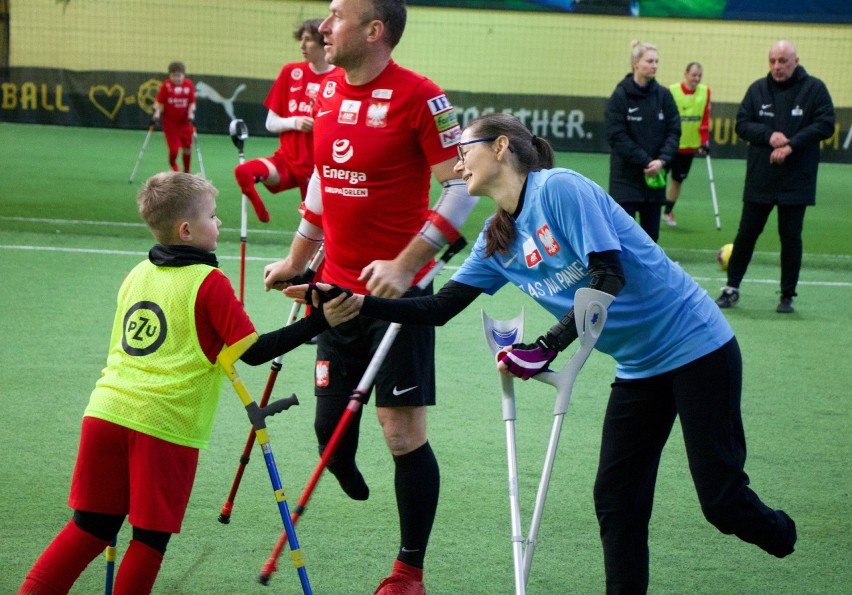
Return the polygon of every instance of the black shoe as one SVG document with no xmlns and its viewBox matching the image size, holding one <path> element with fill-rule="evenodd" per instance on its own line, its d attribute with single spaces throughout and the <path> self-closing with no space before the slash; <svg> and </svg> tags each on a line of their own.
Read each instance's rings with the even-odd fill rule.
<svg viewBox="0 0 852 595">
<path fill-rule="evenodd" d="M 722 309 L 730 308 L 736 305 L 739 300 L 739 291 L 735 288 L 726 287 L 722 289 L 722 294 L 715 301 L 718 307 Z"/>
<path fill-rule="evenodd" d="M 786 297 L 782 296 L 776 310 L 777 313 L 788 314 L 794 312 L 793 301 L 793 297 Z"/>
</svg>

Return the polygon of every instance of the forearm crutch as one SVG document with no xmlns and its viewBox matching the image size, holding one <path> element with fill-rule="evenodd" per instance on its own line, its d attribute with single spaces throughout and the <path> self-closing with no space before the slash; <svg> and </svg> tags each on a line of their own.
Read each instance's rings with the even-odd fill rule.
<svg viewBox="0 0 852 595">
<path fill-rule="evenodd" d="M 400 323 L 391 323 L 388 328 L 361 379 L 350 397 L 350 400 L 321 456 L 320 460 L 309 480 L 293 512 L 293 524 L 295 524 L 304 512 L 308 502 L 327 464 L 338 448 L 355 415 L 367 400 L 376 375 L 398 334 L 401 327 Z M 446 248 L 442 256 L 418 283 L 417 287 L 423 289 L 429 285 L 452 257 L 465 247 L 467 242 L 464 237 L 460 238 Z M 262 568 L 257 581 L 266 586 L 272 575 L 277 569 L 277 560 L 287 540 L 287 532 L 286 527 Z"/>
<path fill-rule="evenodd" d="M 153 122 L 148 126 L 148 130 L 139 153 L 132 171 L 128 180 L 128 184 L 132 184 L 132 183 L 147 147 L 150 139 L 155 127 Z"/>
<path fill-rule="evenodd" d="M 199 166 L 200 172 L 202 177 L 206 178 L 203 162 L 201 150 L 197 129 L 193 124 L 193 139 L 196 149 L 197 157 L 199 162 Z"/>
<path fill-rule="evenodd" d="M 117 536 L 112 539 L 110 543 L 104 550 L 106 562 L 105 581 L 105 587 L 104 591 L 105 595 L 112 595 L 113 591 L 115 564 L 117 549 Z"/>
<path fill-rule="evenodd" d="M 710 155 L 709 153 L 705 155 L 710 186 L 712 203 L 714 212 L 716 226 L 717 230 L 721 230 L 721 226 L 715 184 Z"/>
<path fill-rule="evenodd" d="M 506 423 L 507 455 L 508 460 L 515 588 L 516 595 L 523 594 L 528 580 L 564 417 L 570 402 L 573 385 L 580 370 L 587 360 L 599 337 L 607 318 L 607 309 L 614 297 L 608 294 L 588 288 L 581 288 L 575 293 L 574 307 L 579 343 L 578 349 L 559 372 L 547 370 L 535 376 L 536 380 L 552 385 L 557 389 L 553 424 L 537 493 L 529 531 L 525 540 L 521 532 L 517 463 L 514 424 L 516 418 L 513 379 L 510 375 L 501 374 L 503 414 Z M 495 355 L 504 348 L 521 341 L 523 336 L 523 311 L 515 318 L 508 321 L 495 321 L 482 312 L 487 344 Z"/>
<path fill-rule="evenodd" d="M 241 196 L 240 243 L 241 250 L 240 267 L 239 294 L 240 302 L 244 304 L 245 273 L 246 263 L 247 227 L 247 205 L 248 199 L 243 192 Z M 229 127 L 229 133 L 234 144 L 238 151 L 238 161 L 241 166 L 245 162 L 244 147 L 244 142 L 249 136 L 247 124 L 241 119 L 235 119 L 230 122 Z"/>
<path fill-rule="evenodd" d="M 221 510 L 218 519 L 220 523 L 229 524 L 234 502 L 245 468 L 249 462 L 255 439 L 255 433 L 252 428 L 249 433 L 242 453 L 239 460 L 238 468 L 226 501 Z M 278 356 L 272 362 L 269 376 L 259 403 L 261 408 L 267 405 L 279 373 L 283 366 L 283 356 Z M 308 282 L 312 280 L 324 256 L 324 250 L 321 245 L 302 276 Z M 294 300 L 286 325 L 293 324 L 297 319 L 301 304 Z"/>
<path fill-rule="evenodd" d="M 229 378 L 238 396 L 245 407 L 264 457 L 279 510 L 288 538 L 293 564 L 296 569 L 305 595 L 311 595 L 312 591 L 304 564 L 304 561 L 291 519 L 286 497 L 272 452 L 266 427 L 265 418 L 288 408 L 298 402 L 295 396 L 279 400 L 266 407 L 261 407 L 253 401 L 237 372 L 234 364 L 239 358 L 259 338 L 255 332 L 221 351 L 217 359 Z"/>
<path fill-rule="evenodd" d="M 513 376 L 500 373 L 502 414 L 505 425 L 507 455 L 512 552 L 513 558 L 515 591 L 516 595 L 523 595 L 525 591 L 525 581 L 523 575 L 523 537 L 520 514 L 515 426 L 516 414 Z M 502 349 L 523 341 L 523 333 L 524 313 L 522 309 L 518 316 L 510 320 L 497 320 L 491 318 L 482 310 L 483 326 L 487 343 L 495 357 Z"/>
</svg>

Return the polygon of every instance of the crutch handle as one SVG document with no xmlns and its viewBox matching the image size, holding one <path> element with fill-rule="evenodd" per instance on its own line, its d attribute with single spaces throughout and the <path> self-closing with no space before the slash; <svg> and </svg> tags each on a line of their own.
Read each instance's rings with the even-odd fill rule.
<svg viewBox="0 0 852 595">
<path fill-rule="evenodd" d="M 295 392 L 288 397 L 277 400 L 260 409 L 264 417 L 268 417 L 286 410 L 295 405 L 300 405 Z"/>
</svg>

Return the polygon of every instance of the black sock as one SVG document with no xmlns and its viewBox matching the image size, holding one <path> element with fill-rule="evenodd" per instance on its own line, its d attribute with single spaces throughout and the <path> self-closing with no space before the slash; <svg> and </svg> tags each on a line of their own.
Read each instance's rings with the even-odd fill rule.
<svg viewBox="0 0 852 595">
<path fill-rule="evenodd" d="M 665 202 L 664 213 L 669 215 L 672 211 L 674 207 L 675 203 L 671 201 L 667 200 Z"/>
<path fill-rule="evenodd" d="M 438 463 L 429 443 L 427 441 L 423 446 L 405 455 L 394 457 L 395 467 L 395 487 L 400 523 L 401 545 L 397 559 L 414 567 L 423 568 L 426 549 L 437 509 L 440 484 L 440 473 Z"/>
</svg>

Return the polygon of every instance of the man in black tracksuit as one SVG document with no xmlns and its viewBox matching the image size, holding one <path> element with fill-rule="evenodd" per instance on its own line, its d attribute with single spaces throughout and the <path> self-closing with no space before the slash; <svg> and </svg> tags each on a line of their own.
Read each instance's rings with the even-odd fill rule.
<svg viewBox="0 0 852 595">
<path fill-rule="evenodd" d="M 749 143 L 742 215 L 727 269 L 727 285 L 716 302 L 722 309 L 734 306 L 739 300 L 739 287 L 752 257 L 755 245 L 764 228 L 773 207 L 777 207 L 778 227 L 781 244 L 781 269 L 779 313 L 792 313 L 802 258 L 802 231 L 806 206 L 815 205 L 817 171 L 819 162 L 820 142 L 833 135 L 835 120 L 833 102 L 823 81 L 809 75 L 799 63 L 795 47 L 788 40 L 774 43 L 769 53 L 770 73 L 750 86 L 739 108 L 736 121 L 736 134 Z"/>
<path fill-rule="evenodd" d="M 606 106 L 605 117 L 605 131 L 611 150 L 610 160 L 609 193 L 634 219 L 639 213 L 639 224 L 656 243 L 658 238 L 662 208 L 665 201 L 665 172 L 678 152 L 681 129 L 679 112 L 669 89 L 657 83 L 655 77 L 658 59 L 656 47 L 635 41 L 631 57 L 633 73 L 628 75 L 617 85 Z M 650 187 L 645 177 L 654 178 L 662 172 L 661 187 Z"/>
</svg>

